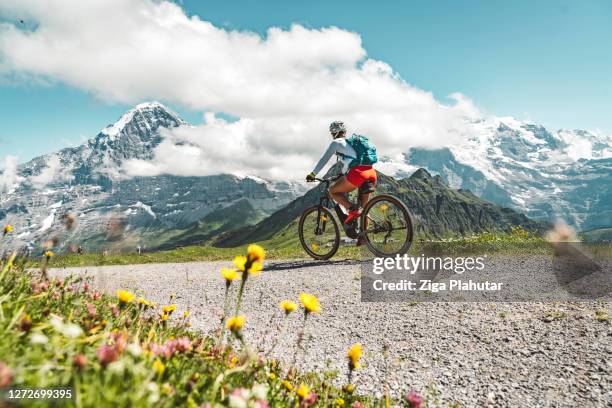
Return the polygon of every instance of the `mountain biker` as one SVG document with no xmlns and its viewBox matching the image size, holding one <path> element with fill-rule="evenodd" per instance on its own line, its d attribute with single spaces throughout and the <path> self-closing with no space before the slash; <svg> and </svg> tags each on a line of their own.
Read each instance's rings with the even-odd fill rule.
<svg viewBox="0 0 612 408">
<path fill-rule="evenodd" d="M 376 161 L 375 150 L 372 145 L 367 145 L 373 152 L 373 158 L 367 159 L 359 156 L 355 148 L 357 146 L 355 140 L 360 138 L 367 139 L 353 134 L 347 141 L 345 124 L 340 121 L 334 121 L 329 125 L 329 130 L 333 139 L 314 169 L 305 179 L 309 182 L 314 181 L 317 174 L 326 164 L 334 153 L 338 156 L 338 161 L 342 162 L 342 171 L 345 175 L 338 179 L 329 189 L 330 194 L 334 201 L 350 211 L 344 223 L 348 224 L 361 214 L 363 208 L 369 200 L 370 194 L 374 189 L 377 179 L 376 172 L 371 165 Z M 344 195 L 356 189 L 360 190 L 360 203 L 351 203 Z"/>
</svg>

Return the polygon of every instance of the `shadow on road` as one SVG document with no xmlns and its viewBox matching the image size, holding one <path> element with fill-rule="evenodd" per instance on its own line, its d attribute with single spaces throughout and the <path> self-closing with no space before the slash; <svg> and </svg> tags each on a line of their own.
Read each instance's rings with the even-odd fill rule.
<svg viewBox="0 0 612 408">
<path fill-rule="evenodd" d="M 331 265 L 337 266 L 340 265 L 357 265 L 361 262 L 357 260 L 344 259 L 346 260 L 329 260 L 325 261 L 309 260 L 299 260 L 285 261 L 269 263 L 265 268 L 266 271 L 275 271 L 294 270 L 311 267 Z"/>
</svg>

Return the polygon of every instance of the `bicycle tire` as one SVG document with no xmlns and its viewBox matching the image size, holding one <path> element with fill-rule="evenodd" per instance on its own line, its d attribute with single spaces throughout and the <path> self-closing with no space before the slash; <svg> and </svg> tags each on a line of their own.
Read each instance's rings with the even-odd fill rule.
<svg viewBox="0 0 612 408">
<path fill-rule="evenodd" d="M 399 199 L 391 195 L 386 194 L 382 194 L 374 197 L 367 203 L 362 213 L 360 221 L 360 225 L 364 225 L 364 221 L 367 216 L 370 209 L 377 203 L 381 201 L 389 201 L 399 208 L 402 212 L 406 221 L 406 225 L 407 233 L 405 242 L 399 250 L 389 253 L 381 252 L 373 245 L 368 236 L 367 229 L 363 234 L 366 245 L 373 254 L 378 257 L 387 257 L 406 253 L 410 248 L 414 239 L 414 224 L 412 215 L 406 205 Z"/>
<path fill-rule="evenodd" d="M 338 223 L 329 209 L 315 205 L 304 210 L 300 218 L 298 228 L 298 233 L 301 244 L 303 248 L 313 259 L 320 260 L 327 260 L 334 256 L 338 249 L 340 244 L 340 235 Z M 304 233 L 304 223 L 307 217 L 311 212 L 320 210 L 327 215 L 327 220 L 330 220 L 334 228 L 335 236 L 334 242 L 330 252 L 326 254 L 322 255 L 313 252 L 305 242 Z"/>
</svg>

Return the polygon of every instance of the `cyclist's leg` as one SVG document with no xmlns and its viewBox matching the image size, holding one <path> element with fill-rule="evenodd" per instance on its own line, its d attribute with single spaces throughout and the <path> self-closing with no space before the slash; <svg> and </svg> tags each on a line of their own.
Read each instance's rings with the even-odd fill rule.
<svg viewBox="0 0 612 408">
<path fill-rule="evenodd" d="M 348 200 L 344 194 L 349 193 L 358 187 L 352 184 L 344 176 L 339 179 L 331 186 L 329 190 L 330 194 L 335 202 L 336 202 L 348 210 L 353 204 Z"/>
</svg>

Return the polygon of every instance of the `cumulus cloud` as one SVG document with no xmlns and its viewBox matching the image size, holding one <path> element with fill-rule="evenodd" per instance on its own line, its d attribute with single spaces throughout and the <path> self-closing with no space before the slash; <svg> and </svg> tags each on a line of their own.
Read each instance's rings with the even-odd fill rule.
<svg viewBox="0 0 612 408">
<path fill-rule="evenodd" d="M 462 94 L 453 94 L 454 104 L 442 105 L 432 95 L 407 83 L 386 63 L 369 58 L 358 34 L 335 27 L 312 29 L 297 25 L 285 30 L 272 26 L 263 37 L 255 33 L 221 28 L 197 16 L 187 16 L 179 5 L 165 1 L 137 0 L 46 1 L 4 0 L 0 6 L 0 15 L 10 18 L 26 18 L 30 29 L 9 23 L 0 24 L 0 71 L 8 75 L 24 75 L 41 80 L 58 80 L 91 92 L 105 100 L 130 104 L 153 98 L 167 101 L 204 112 L 225 112 L 240 118 L 235 124 L 215 119 L 193 128 L 177 129 L 158 148 L 154 162 L 131 162 L 125 165 L 131 174 L 168 172 L 178 174 L 198 174 L 228 170 L 255 172 L 262 176 L 287 175 L 287 165 L 302 172 L 310 167 L 328 140 L 327 123 L 339 119 L 346 121 L 353 131 L 370 136 L 384 155 L 396 157 L 412 146 L 435 147 L 460 142 L 465 118 L 481 114 L 472 102 Z"/>
<path fill-rule="evenodd" d="M 9 155 L 5 155 L 3 159 L 2 164 L 0 167 L 0 193 L 7 193 L 16 188 L 19 183 L 24 179 L 18 175 L 17 168 L 17 157 Z"/>
<path fill-rule="evenodd" d="M 74 177 L 67 168 L 63 167 L 60 158 L 56 155 L 52 155 L 47 161 L 46 166 L 41 170 L 39 174 L 30 177 L 29 179 L 33 187 L 38 189 L 42 188 L 51 183 L 67 182 L 73 180 Z"/>
</svg>

